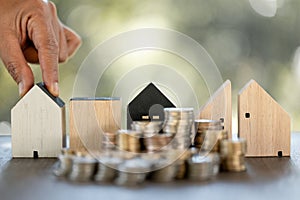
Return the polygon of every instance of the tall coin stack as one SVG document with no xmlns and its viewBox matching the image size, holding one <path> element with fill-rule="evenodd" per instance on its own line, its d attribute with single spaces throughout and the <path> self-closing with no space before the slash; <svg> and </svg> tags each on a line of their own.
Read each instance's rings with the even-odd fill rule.
<svg viewBox="0 0 300 200">
<path fill-rule="evenodd" d="M 247 148 L 245 139 L 239 138 L 241 139 L 233 140 L 223 140 L 221 143 L 221 158 L 222 162 L 221 164 L 221 168 L 226 171 L 240 172 L 246 170 L 245 160 L 245 156 Z"/>
<path fill-rule="evenodd" d="M 164 109 L 165 119 L 163 127 L 163 132 L 166 133 L 174 135 L 174 137 L 172 141 L 172 148 L 175 149 L 179 149 L 183 150 L 189 147 L 191 142 L 191 135 L 192 127 L 194 119 L 194 115 L 193 108 L 166 108 Z"/>
<path fill-rule="evenodd" d="M 200 149 L 203 148 L 203 145 L 205 142 L 205 146 L 204 148 L 211 148 L 213 149 L 218 147 L 216 146 L 215 148 L 214 145 L 217 144 L 218 146 L 217 141 L 218 137 L 224 137 L 222 136 L 218 136 L 225 134 L 224 138 L 225 137 L 226 138 L 227 133 L 217 132 L 218 131 L 222 131 L 223 129 L 222 121 L 220 120 L 198 119 L 200 120 L 195 120 L 194 124 L 195 126 L 195 137 L 193 142 L 194 146 Z"/>
</svg>

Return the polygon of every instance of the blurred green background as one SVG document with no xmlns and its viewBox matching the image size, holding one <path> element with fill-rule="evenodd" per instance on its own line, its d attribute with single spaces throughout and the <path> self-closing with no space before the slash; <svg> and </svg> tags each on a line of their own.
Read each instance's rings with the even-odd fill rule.
<svg viewBox="0 0 300 200">
<path fill-rule="evenodd" d="M 234 125 L 232 129 L 236 130 L 236 106 L 238 90 L 251 79 L 255 79 L 292 116 L 292 130 L 300 131 L 300 105 L 299 101 L 300 95 L 300 0 L 215 0 L 211 1 L 205 0 L 134 0 L 54 0 L 61 21 L 75 30 L 82 37 L 83 43 L 77 54 L 66 63 L 60 65 L 60 88 L 61 98 L 67 103 L 72 94 L 74 79 L 77 71 L 83 61 L 92 49 L 102 42 L 113 36 L 123 32 L 140 28 L 150 27 L 171 29 L 184 33 L 199 42 L 208 52 L 218 67 L 224 80 L 231 79 L 233 88 L 233 107 Z M 18 90 L 17 86 L 1 63 L 0 70 L 0 121 L 10 121 L 10 110 L 18 100 Z M 41 81 L 41 74 L 38 66 L 31 65 L 36 77 L 36 82 Z"/>
</svg>

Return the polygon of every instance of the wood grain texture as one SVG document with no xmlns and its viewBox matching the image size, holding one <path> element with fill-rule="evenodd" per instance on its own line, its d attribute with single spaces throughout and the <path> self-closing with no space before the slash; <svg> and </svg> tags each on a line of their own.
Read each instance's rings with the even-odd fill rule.
<svg viewBox="0 0 300 200">
<path fill-rule="evenodd" d="M 71 100 L 70 103 L 70 148 L 75 150 L 82 151 L 101 151 L 102 134 L 106 132 L 114 132 L 120 129 L 121 121 L 121 100 L 81 100 Z"/>
<path fill-rule="evenodd" d="M 61 149 L 65 144 L 65 108 L 59 106 L 43 91 L 36 85 L 15 105 L 15 106 L 11 111 L 12 133 L 12 153 L 13 157 L 33 157 L 33 151 L 38 151 L 38 157 L 57 157 Z"/>
<path fill-rule="evenodd" d="M 282 151 L 282 156 L 290 156 L 290 146 L 291 138 L 290 134 L 291 128 L 291 120 L 289 115 L 255 80 L 251 80 L 239 93 L 238 98 L 238 128 L 239 136 L 247 139 L 247 156 L 255 157 L 266 156 L 278 156 L 278 152 Z"/>
<path fill-rule="evenodd" d="M 229 138 L 233 137 L 232 136 L 232 99 L 231 84 L 230 80 L 226 80 L 220 87 L 210 98 L 206 104 L 200 108 L 200 113 L 199 118 L 202 119 L 208 119 L 219 120 L 222 118 L 224 121 L 224 128 L 228 133 Z"/>
</svg>

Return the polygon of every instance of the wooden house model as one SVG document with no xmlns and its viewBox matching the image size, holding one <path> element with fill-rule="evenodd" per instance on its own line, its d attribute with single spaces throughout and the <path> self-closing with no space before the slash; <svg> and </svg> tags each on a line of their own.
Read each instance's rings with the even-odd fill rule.
<svg viewBox="0 0 300 200">
<path fill-rule="evenodd" d="M 290 134 L 291 128 L 291 120 L 289 115 L 255 80 L 251 80 L 240 92 L 238 98 L 238 128 L 239 136 L 247 140 L 247 152 L 246 156 L 253 157 L 276 156 L 290 156 L 290 148 L 291 138 Z"/>
<path fill-rule="evenodd" d="M 206 119 L 219 120 L 223 121 L 223 125 L 224 129 L 228 133 L 228 137 L 231 138 L 232 136 L 232 99 L 231 84 L 230 80 L 226 80 L 210 98 L 205 105 L 203 105 L 200 109 L 199 118 L 202 119 Z"/>
<path fill-rule="evenodd" d="M 11 111 L 12 135 L 12 157 L 35 157 L 33 158 L 41 157 L 57 157 L 63 147 L 65 147 L 66 140 L 65 136 L 65 104 L 60 98 L 52 96 L 48 91 L 43 83 L 38 83 L 22 98 L 16 104 Z"/>
</svg>

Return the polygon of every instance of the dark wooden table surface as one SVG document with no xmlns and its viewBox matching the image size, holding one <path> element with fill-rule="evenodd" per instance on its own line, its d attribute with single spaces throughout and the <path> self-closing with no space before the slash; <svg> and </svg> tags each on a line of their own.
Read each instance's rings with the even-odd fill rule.
<svg viewBox="0 0 300 200">
<path fill-rule="evenodd" d="M 137 188 L 129 188 L 112 185 L 101 185 L 93 183 L 80 184 L 72 183 L 62 180 L 56 178 L 52 173 L 53 166 L 57 160 L 54 159 L 11 159 L 11 152 L 10 137 L 6 136 L 0 136 L 0 200 L 48 200 L 52 199 L 59 200 L 86 200 L 90 199 L 97 200 L 108 200 L 112 199 L 125 200 L 156 200 L 161 199 L 168 200 L 179 199 L 184 200 L 191 199 L 195 200 L 222 199 L 256 200 L 259 199 L 300 199 L 300 133 L 292 133 L 292 150 L 291 157 L 275 158 L 246 158 L 248 171 L 241 173 L 220 173 L 216 179 L 208 182 L 194 183 L 183 181 L 165 184 L 147 183 Z"/>
</svg>

